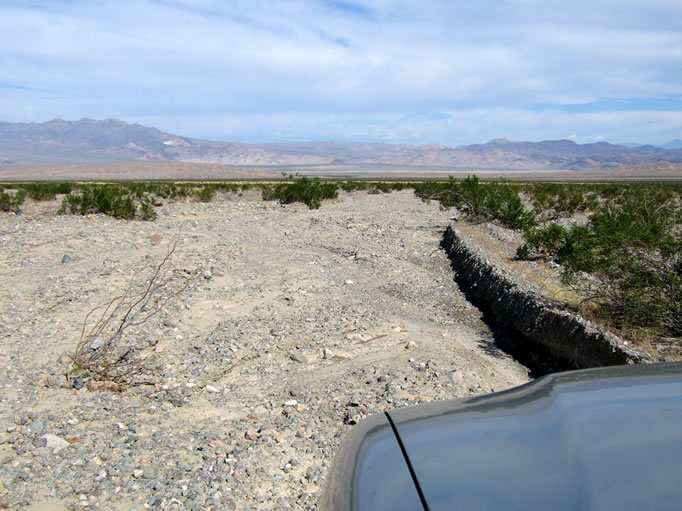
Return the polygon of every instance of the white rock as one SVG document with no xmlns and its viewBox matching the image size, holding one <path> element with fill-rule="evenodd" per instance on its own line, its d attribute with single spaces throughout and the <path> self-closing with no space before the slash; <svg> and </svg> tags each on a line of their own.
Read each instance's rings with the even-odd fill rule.
<svg viewBox="0 0 682 511">
<path fill-rule="evenodd" d="M 458 384 L 463 380 L 463 376 L 461 372 L 457 371 L 451 371 L 447 376 L 448 381 L 453 385 L 457 385 Z"/>
<path fill-rule="evenodd" d="M 210 385 L 206 385 L 205 388 L 206 391 L 213 393 L 220 393 L 221 391 L 217 387 Z"/>
<path fill-rule="evenodd" d="M 54 453 L 58 452 L 62 449 L 71 445 L 67 441 L 55 435 L 51 434 L 44 434 L 41 438 L 45 439 L 46 443 L 46 447 L 52 449 Z"/>
</svg>

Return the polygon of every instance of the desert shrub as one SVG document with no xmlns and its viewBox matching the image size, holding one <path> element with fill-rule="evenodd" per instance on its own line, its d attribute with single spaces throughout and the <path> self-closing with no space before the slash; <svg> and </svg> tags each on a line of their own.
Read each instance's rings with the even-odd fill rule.
<svg viewBox="0 0 682 511">
<path fill-rule="evenodd" d="M 59 182 L 55 183 L 51 182 L 40 182 L 38 183 L 22 183 L 16 185 L 18 189 L 23 190 L 30 199 L 38 201 L 54 199 L 57 194 L 66 194 L 71 193 L 73 187 L 72 183 L 64 182 Z"/>
<path fill-rule="evenodd" d="M 370 183 L 366 181 L 346 181 L 342 183 L 341 182 L 340 186 L 344 191 L 349 192 L 366 190 L 370 187 Z"/>
<path fill-rule="evenodd" d="M 517 259 L 530 260 L 545 257 L 554 257 L 562 261 L 571 260 L 577 260 L 581 254 L 589 253 L 591 240 L 589 227 L 574 225 L 569 229 L 557 223 L 552 223 L 542 228 L 532 228 L 524 230 L 524 243 L 517 251 Z"/>
<path fill-rule="evenodd" d="M 0 193 L 0 211 L 7 212 L 11 211 L 11 205 L 12 203 L 10 194 L 7 193 L 3 191 L 1 192 Z"/>
<path fill-rule="evenodd" d="M 147 221 L 151 221 L 157 219 L 157 214 L 152 203 L 150 199 L 145 198 L 139 202 L 139 208 L 137 214 L 141 220 Z"/>
<path fill-rule="evenodd" d="M 217 190 L 224 192 L 236 193 L 240 192 L 241 188 L 240 183 L 230 182 L 223 182 L 215 184 Z"/>
<path fill-rule="evenodd" d="M 625 195 L 627 189 L 624 185 L 616 183 L 610 183 L 606 184 L 596 184 L 591 186 L 597 192 L 599 196 L 606 200 L 614 201 Z"/>
<path fill-rule="evenodd" d="M 216 187 L 209 184 L 206 184 L 199 189 L 199 190 L 195 192 L 197 198 L 202 202 L 210 202 L 215 195 L 216 191 Z"/>
<path fill-rule="evenodd" d="M 0 211 L 8 212 L 13 210 L 13 194 L 9 194 L 3 191 L 4 192 L 0 192 Z"/>
<path fill-rule="evenodd" d="M 373 183 L 369 190 L 369 193 L 392 193 L 393 189 L 392 183 L 386 182 L 377 182 Z"/>
<path fill-rule="evenodd" d="M 615 193 L 612 187 L 608 189 L 609 199 L 590 216 L 588 225 L 576 225 L 566 228 L 554 223 L 540 229 L 527 229 L 524 234 L 525 243 L 517 253 L 517 257 L 526 259 L 543 255 L 552 255 L 564 265 L 563 280 L 574 286 L 590 301 L 620 326 L 654 327 L 675 335 L 682 333 L 682 237 L 679 230 L 682 225 L 679 195 L 667 187 L 635 186 Z"/>
<path fill-rule="evenodd" d="M 154 188 L 154 184 L 147 182 L 134 182 L 122 181 L 115 184 L 122 193 L 126 193 L 134 195 L 140 197 L 144 195 Z"/>
<path fill-rule="evenodd" d="M 78 214 L 83 215 L 95 213 L 102 213 L 116 218 L 152 220 L 156 218 L 156 213 L 153 209 L 153 203 L 149 195 L 142 190 L 134 189 L 133 194 L 127 186 L 106 184 L 104 185 L 89 185 L 81 187 L 80 194 L 69 194 L 63 198 L 57 214 Z"/>
<path fill-rule="evenodd" d="M 161 198 L 168 199 L 175 199 L 178 195 L 178 187 L 173 183 L 159 183 L 153 190 L 154 195 Z"/>
<path fill-rule="evenodd" d="M 122 390 L 130 386 L 151 382 L 157 369 L 144 354 L 145 349 L 151 347 L 142 330 L 173 299 L 186 289 L 196 274 L 179 271 L 171 267 L 171 261 L 176 247 L 174 243 L 160 263 L 154 265 L 148 260 L 147 264 L 135 273 L 122 293 L 101 306 L 94 308 L 85 316 L 79 341 L 72 356 L 73 364 L 69 372 L 69 378 L 76 386 L 88 382 L 91 389 L 102 388 L 113 390 Z"/>
<path fill-rule="evenodd" d="M 454 179 L 451 175 L 447 183 L 435 181 L 426 181 L 415 183 L 413 187 L 415 195 L 424 201 L 427 202 L 431 200 L 439 200 L 448 193 L 448 189 L 453 186 Z M 445 208 L 449 206 L 444 206 L 441 201 L 440 205 Z"/>
<path fill-rule="evenodd" d="M 496 221 L 505 226 L 516 229 L 526 229 L 535 225 L 535 219 L 533 213 L 526 209 L 520 196 L 520 187 L 505 181 L 488 183 L 481 183 L 476 175 L 468 177 L 462 181 L 458 181 L 451 177 L 447 183 L 437 182 L 427 182 L 414 185 L 416 194 L 423 200 L 438 200 L 443 208 L 455 207 L 469 218 L 475 221 Z"/>
<path fill-rule="evenodd" d="M 186 198 L 189 194 L 189 185 L 185 183 L 157 183 L 149 192 L 160 198 L 172 200 L 179 198 Z"/>
<path fill-rule="evenodd" d="M 9 186 L 5 185 L 0 186 L 0 190 L 10 189 L 16 191 L 12 193 L 3 192 L 8 196 L 3 199 L 0 205 L 0 209 L 7 211 L 4 207 L 9 203 L 12 210 L 22 204 L 26 197 L 37 201 L 50 200 L 54 199 L 57 194 L 67 194 L 71 192 L 73 188 L 73 184 L 66 182 L 59 183 L 45 182 L 37 183 L 15 183 Z"/>
<path fill-rule="evenodd" d="M 189 196 L 190 194 L 189 186 L 185 184 L 180 184 L 182 185 L 178 185 L 173 188 L 173 192 L 174 192 L 171 198 L 185 198 Z"/>
<path fill-rule="evenodd" d="M 414 183 L 408 182 L 392 182 L 391 185 L 391 189 L 394 191 L 401 191 L 407 189 L 414 188 Z"/>
<path fill-rule="evenodd" d="M 373 194 L 380 193 L 389 193 L 393 191 L 398 191 L 409 188 L 415 188 L 416 183 L 406 182 L 400 182 L 380 181 L 376 182 L 364 181 L 357 181 L 349 180 L 338 184 L 339 187 L 344 191 L 349 192 L 366 190 Z"/>
<path fill-rule="evenodd" d="M 15 212 L 19 211 L 20 207 L 23 203 L 25 201 L 26 193 L 24 190 L 20 189 L 14 192 L 0 192 L 0 211 L 7 212 Z"/>
<path fill-rule="evenodd" d="M 526 193 L 530 196 L 535 213 L 541 217 L 546 217 L 552 219 L 571 216 L 577 212 L 598 205 L 594 202 L 595 194 L 590 195 L 591 200 L 589 203 L 584 194 L 582 185 L 559 183 L 534 183 L 526 187 Z"/>
<path fill-rule="evenodd" d="M 530 228 L 536 224 L 535 216 L 531 211 L 527 210 L 520 196 L 520 187 L 506 182 L 494 182 L 486 186 L 487 197 L 483 206 L 483 214 L 489 217 L 507 227 L 514 229 L 526 229 Z"/>
<path fill-rule="evenodd" d="M 307 205 L 311 209 L 318 209 L 321 205 L 321 201 L 325 199 L 329 199 L 338 197 L 338 185 L 333 182 L 322 182 L 318 177 L 311 179 L 304 176 L 294 178 L 293 182 L 279 183 L 275 185 L 270 185 L 262 189 L 262 194 L 263 200 L 277 200 L 282 204 L 290 204 L 296 202 L 301 202 Z"/>
</svg>

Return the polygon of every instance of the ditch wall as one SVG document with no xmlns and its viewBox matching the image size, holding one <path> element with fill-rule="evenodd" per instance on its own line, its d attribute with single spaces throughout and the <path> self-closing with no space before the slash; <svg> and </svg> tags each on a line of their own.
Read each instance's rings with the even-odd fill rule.
<svg viewBox="0 0 682 511">
<path fill-rule="evenodd" d="M 653 362 L 651 356 L 626 346 L 620 338 L 598 327 L 581 316 L 566 309 L 562 304 L 549 301 L 532 288 L 524 285 L 507 272 L 499 268 L 489 261 L 481 250 L 472 246 L 457 229 L 450 225 L 444 234 L 443 246 L 450 258 L 457 281 L 469 295 L 469 299 L 480 309 L 491 313 L 500 327 L 512 329 L 533 343 L 539 343 L 554 357 L 576 368 Z"/>
</svg>

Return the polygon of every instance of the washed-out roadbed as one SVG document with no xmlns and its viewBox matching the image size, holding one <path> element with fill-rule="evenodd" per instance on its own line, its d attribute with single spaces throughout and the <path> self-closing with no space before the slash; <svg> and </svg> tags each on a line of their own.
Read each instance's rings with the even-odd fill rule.
<svg viewBox="0 0 682 511">
<path fill-rule="evenodd" d="M 302 205 L 283 206 L 253 197 L 223 196 L 209 203 L 172 203 L 161 206 L 155 222 L 122 221 L 103 216 L 55 216 L 59 201 L 25 204 L 23 215 L 0 215 L 0 508 L 53 510 L 72 509 L 315 509 L 328 468 L 344 434 L 366 415 L 421 402 L 500 391 L 529 381 L 528 370 L 496 347 L 494 335 L 454 282 L 449 260 L 440 245 L 450 214 L 435 203 L 422 203 L 410 190 L 388 194 L 347 193 L 313 211 Z M 117 295 L 147 260 L 159 262 L 177 240 L 172 263 L 180 272 L 198 277 L 136 334 L 149 342 L 144 355 L 157 368 L 152 382 L 121 391 L 75 389 L 65 376 L 87 312 Z"/>
</svg>

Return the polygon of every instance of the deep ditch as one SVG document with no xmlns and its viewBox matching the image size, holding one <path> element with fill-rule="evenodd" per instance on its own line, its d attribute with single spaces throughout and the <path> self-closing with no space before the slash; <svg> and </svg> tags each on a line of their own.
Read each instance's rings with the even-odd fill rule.
<svg viewBox="0 0 682 511">
<path fill-rule="evenodd" d="M 473 247 L 458 230 L 451 225 L 445 230 L 442 246 L 448 255 L 455 274 L 455 279 L 473 304 L 482 310 L 493 330 L 501 331 L 499 347 L 509 353 L 527 366 L 535 376 L 561 369 L 582 368 L 652 362 L 651 356 L 626 346 L 620 338 L 598 327 L 559 303 L 550 301 L 531 288 L 524 285 L 507 272 L 491 263 L 480 249 Z"/>
</svg>

